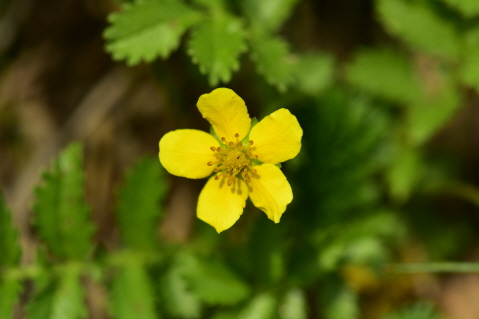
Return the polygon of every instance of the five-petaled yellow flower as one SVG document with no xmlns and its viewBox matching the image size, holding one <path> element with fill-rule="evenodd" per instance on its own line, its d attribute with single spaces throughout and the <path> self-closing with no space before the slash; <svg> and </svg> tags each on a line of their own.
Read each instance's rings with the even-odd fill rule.
<svg viewBox="0 0 479 319">
<path fill-rule="evenodd" d="M 266 213 L 268 218 L 278 223 L 287 206 L 293 199 L 292 190 L 286 178 L 276 164 L 292 159 L 299 153 L 301 146 L 302 130 L 295 116 L 286 109 L 278 109 L 251 128 L 251 121 L 244 101 L 230 89 L 220 88 L 200 97 L 197 106 L 203 117 L 208 120 L 218 138 L 202 131 L 191 129 L 180 129 L 165 134 L 159 142 L 159 158 L 161 163 L 168 172 L 174 175 L 194 179 L 204 178 L 212 175 L 199 195 L 197 210 L 198 218 L 213 226 L 218 233 L 231 227 L 239 218 L 242 213 L 249 195 L 254 205 Z"/>
</svg>

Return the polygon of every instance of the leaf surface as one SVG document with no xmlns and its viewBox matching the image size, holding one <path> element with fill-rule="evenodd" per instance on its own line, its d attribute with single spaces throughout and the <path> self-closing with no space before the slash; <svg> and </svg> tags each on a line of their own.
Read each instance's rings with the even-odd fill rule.
<svg viewBox="0 0 479 319">
<path fill-rule="evenodd" d="M 84 300 L 84 289 L 80 281 L 80 273 L 77 267 L 66 267 L 61 273 L 61 275 L 43 283 L 39 283 L 36 288 L 36 292 L 26 308 L 26 319 L 83 319 L 87 317 L 87 312 Z"/>
<path fill-rule="evenodd" d="M 273 296 L 269 293 L 261 293 L 253 298 L 245 308 L 241 312 L 238 317 L 240 319 L 270 319 L 274 317 L 276 310 L 277 302 Z"/>
<path fill-rule="evenodd" d="M 135 65 L 142 61 L 150 62 L 159 57 L 165 58 L 169 56 L 172 51 L 178 47 L 181 37 L 186 30 L 200 19 L 200 14 L 187 6 L 182 1 L 176 0 L 145 0 L 135 2 L 131 4 L 125 4 L 122 12 L 110 14 L 109 18 L 110 26 L 104 31 L 104 36 L 107 40 L 106 49 L 112 55 L 115 60 L 126 60 L 129 65 Z"/>
<path fill-rule="evenodd" d="M 0 266 L 14 266 L 18 263 L 21 252 L 20 247 L 18 241 L 18 232 L 12 223 L 12 216 L 10 210 L 8 209 L 1 193 L 0 194 L 0 260 Z"/>
<path fill-rule="evenodd" d="M 456 9 L 460 12 L 466 17 L 471 17 L 479 15 L 479 1 L 473 0 L 441 0 L 444 2 L 451 6 L 451 7 Z"/>
<path fill-rule="evenodd" d="M 163 213 L 159 204 L 164 197 L 167 189 L 163 170 L 156 158 L 147 157 L 137 163 L 129 170 L 121 187 L 118 193 L 117 206 L 119 229 L 123 243 L 131 249 L 146 250 L 153 248 L 157 238 L 156 234 L 159 216 Z"/>
<path fill-rule="evenodd" d="M 71 143 L 53 162 L 50 169 L 43 173 L 42 184 L 35 188 L 35 200 L 33 206 L 35 224 L 41 238 L 47 246 L 57 257 L 71 259 L 83 259 L 91 248 L 91 238 L 93 234 L 94 228 L 90 221 L 90 209 L 84 201 L 84 178 L 83 167 L 82 146 L 77 143 Z"/>
<path fill-rule="evenodd" d="M 293 79 L 293 60 L 289 48 L 288 43 L 282 39 L 265 33 L 256 33 L 251 36 L 250 42 L 251 54 L 253 60 L 255 61 L 258 72 L 263 75 L 268 83 L 277 87 L 281 91 L 285 91 L 292 81 Z"/>
<path fill-rule="evenodd" d="M 377 96 L 396 102 L 409 102 L 418 98 L 420 91 L 420 84 L 418 75 L 415 72 L 412 63 L 406 56 L 402 55 L 397 52 L 390 49 L 364 49 L 357 52 L 354 57 L 352 62 L 347 66 L 347 78 L 350 83 Z"/>
<path fill-rule="evenodd" d="M 220 82 L 228 82 L 231 78 L 233 72 L 239 68 L 239 56 L 246 48 L 244 40 L 245 34 L 241 21 L 234 17 L 221 12 L 217 12 L 196 27 L 194 30 L 191 38 L 188 44 L 188 51 L 194 63 L 198 64 L 201 72 L 208 75 L 208 81 L 211 86 L 215 86 Z"/>
<path fill-rule="evenodd" d="M 5 277 L 0 280 L 0 318 L 13 318 L 13 309 L 19 298 L 21 292 L 22 286 L 20 282 L 17 279 Z"/>
<path fill-rule="evenodd" d="M 167 271 L 161 280 L 160 287 L 162 299 L 166 310 L 171 317 L 188 318 L 198 318 L 201 313 L 201 304 L 198 298 L 188 286 L 188 283 L 182 274 L 180 269 L 173 267 Z"/>
<path fill-rule="evenodd" d="M 255 0 L 244 0 L 242 3 L 244 12 L 249 19 L 256 23 L 260 23 L 262 27 L 270 31 L 273 31 L 279 28 L 291 14 L 294 7 L 298 2 L 297 0 L 263 0 L 259 1 Z"/>
<path fill-rule="evenodd" d="M 244 299 L 249 293 L 249 287 L 242 281 L 225 265 L 218 261 L 202 259 L 188 254 L 183 254 L 178 261 L 178 266 L 191 289 L 198 298 L 208 304 L 216 304 L 233 305 Z"/>
<path fill-rule="evenodd" d="M 460 75 L 462 80 L 468 85 L 476 89 L 476 91 L 479 91 L 479 63 L 476 62 L 479 61 L 479 28 L 475 28 L 465 33 L 464 38 L 464 53 L 462 63 L 460 67 Z"/>
<path fill-rule="evenodd" d="M 415 49 L 434 55 L 448 59 L 453 60 L 457 59 L 460 53 L 460 41 L 456 31 L 452 24 L 435 13 L 432 7 L 429 7 L 422 2 L 416 1 L 392 0 L 378 0 L 376 7 L 380 19 L 388 31 L 394 35 L 399 37 Z"/>
<path fill-rule="evenodd" d="M 326 88 L 332 84 L 334 80 L 334 60 L 333 56 L 322 53 L 308 53 L 300 56 L 299 62 L 294 65 L 293 74 L 294 80 L 293 82 L 296 87 L 303 92 L 310 95 L 316 95 L 322 92 Z"/>
<path fill-rule="evenodd" d="M 144 265 L 140 261 L 133 260 L 119 270 L 117 274 L 113 279 L 111 284 L 109 308 L 114 319 L 129 319 L 133 318 L 150 319 L 158 319 L 155 309 L 151 280 L 148 275 Z"/>
</svg>

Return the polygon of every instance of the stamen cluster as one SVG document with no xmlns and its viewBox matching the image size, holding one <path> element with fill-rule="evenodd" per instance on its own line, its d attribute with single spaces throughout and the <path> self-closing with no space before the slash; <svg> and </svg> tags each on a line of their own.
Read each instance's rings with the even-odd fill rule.
<svg viewBox="0 0 479 319">
<path fill-rule="evenodd" d="M 251 139 L 245 146 L 239 139 L 239 133 L 235 134 L 236 141 L 227 141 L 225 137 L 222 137 L 221 140 L 225 147 L 212 147 L 210 148 L 215 154 L 216 161 L 211 161 L 207 163 L 208 166 L 217 165 L 217 167 L 213 171 L 217 173 L 214 179 L 218 180 L 222 174 L 227 178 L 229 187 L 233 184 L 235 178 L 239 174 L 245 182 L 250 182 L 250 177 L 249 173 L 255 174 L 256 170 L 251 166 L 251 160 L 259 157 L 251 152 L 254 150 L 253 145 L 254 143 Z"/>
</svg>

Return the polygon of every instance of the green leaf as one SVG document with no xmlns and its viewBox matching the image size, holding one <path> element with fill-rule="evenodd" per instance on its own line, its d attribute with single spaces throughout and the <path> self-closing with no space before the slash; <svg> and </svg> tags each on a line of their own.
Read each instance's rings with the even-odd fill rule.
<svg viewBox="0 0 479 319">
<path fill-rule="evenodd" d="M 263 293 L 254 297 L 241 313 L 239 314 L 238 319 L 273 319 L 276 311 L 277 302 L 275 298 L 269 293 Z"/>
<path fill-rule="evenodd" d="M 193 2 L 197 4 L 205 7 L 210 9 L 224 11 L 225 9 L 225 5 L 224 0 L 193 0 Z"/>
<path fill-rule="evenodd" d="M 198 64 L 201 72 L 208 75 L 209 85 L 216 86 L 220 81 L 227 82 L 231 79 L 232 72 L 239 68 L 239 56 L 246 48 L 244 41 L 245 33 L 241 21 L 235 17 L 218 12 L 197 26 L 194 30 L 188 45 L 188 51 L 194 63 Z"/>
<path fill-rule="evenodd" d="M 414 191 L 414 188 L 417 184 L 421 176 L 422 166 L 421 160 L 419 154 L 415 148 L 404 148 L 395 155 L 391 167 L 386 172 L 386 177 L 388 181 L 391 195 L 391 197 L 400 203 L 404 203 Z"/>
<path fill-rule="evenodd" d="M 347 288 L 337 280 L 333 279 L 330 279 L 322 283 L 321 288 L 321 303 L 323 311 L 323 315 L 325 319 L 355 319 L 359 317 L 359 308 L 357 295 L 352 291 Z"/>
<path fill-rule="evenodd" d="M 160 204 L 164 197 L 167 189 L 163 170 L 157 159 L 148 157 L 140 161 L 129 170 L 121 187 L 118 193 L 117 206 L 118 218 L 120 234 L 124 244 L 130 248 L 137 250 L 146 250 L 151 249 L 155 246 L 158 220 L 162 212 Z"/>
<path fill-rule="evenodd" d="M 255 33 L 250 39 L 251 57 L 255 61 L 258 72 L 264 76 L 269 84 L 276 86 L 281 91 L 285 91 L 293 79 L 293 59 L 290 53 L 288 43 L 280 38 L 263 33 Z"/>
<path fill-rule="evenodd" d="M 347 66 L 347 78 L 350 83 L 364 90 L 383 98 L 389 99 L 396 102 L 407 102 L 415 100 L 420 93 L 420 82 L 411 62 L 406 56 L 400 54 L 396 51 L 389 49 L 364 49 L 357 52 L 354 57 L 352 62 Z"/>
<path fill-rule="evenodd" d="M 438 66 L 428 70 L 428 78 L 425 78 L 422 96 L 408 106 L 408 126 L 410 141 L 415 145 L 421 144 L 428 140 L 435 132 L 444 126 L 447 122 L 451 120 L 453 116 L 462 104 L 456 86 L 455 80 L 446 72 Z"/>
<path fill-rule="evenodd" d="M 250 252 L 248 264 L 249 270 L 253 276 L 253 280 L 267 284 L 280 283 L 287 274 L 287 263 L 286 259 L 287 251 L 284 243 L 288 240 L 283 223 L 279 225 L 271 223 L 266 218 L 261 221 L 256 223 L 250 232 L 248 249 Z"/>
<path fill-rule="evenodd" d="M 188 284 L 181 272 L 179 268 L 171 267 L 161 280 L 160 287 L 162 299 L 167 312 L 171 317 L 190 318 L 199 318 L 201 311 L 201 304 L 193 292 L 188 288 Z"/>
<path fill-rule="evenodd" d="M 307 302 L 304 294 L 301 290 L 297 289 L 292 289 L 287 292 L 279 308 L 280 319 L 307 319 Z"/>
<path fill-rule="evenodd" d="M 376 265 L 381 265 L 388 261 L 391 257 L 390 252 L 390 245 L 400 242 L 405 236 L 405 226 L 395 213 L 386 211 L 380 211 L 365 217 L 346 223 L 341 221 L 335 225 L 317 232 L 314 240 L 318 254 L 318 263 L 321 270 L 327 273 L 333 272 L 346 263 L 350 263 Z"/>
<path fill-rule="evenodd" d="M 294 85 L 301 91 L 310 95 L 317 95 L 323 91 L 327 87 L 333 83 L 334 67 L 335 62 L 333 56 L 322 53 L 309 53 L 299 57 L 299 62 L 294 65 L 293 69 Z"/>
<path fill-rule="evenodd" d="M 462 80 L 468 85 L 476 89 L 476 91 L 479 91 L 479 63 L 476 62 L 479 61 L 479 28 L 476 28 L 467 32 L 464 37 L 464 52 L 462 62 L 463 62 L 460 68 L 460 75 Z"/>
<path fill-rule="evenodd" d="M 447 318 L 437 313 L 433 306 L 434 305 L 421 301 L 410 306 L 404 307 L 386 316 L 382 317 L 382 319 L 445 319 Z"/>
<path fill-rule="evenodd" d="M 452 24 L 438 16 L 433 10 L 433 8 L 426 5 L 422 2 L 416 1 L 392 0 L 378 0 L 376 8 L 379 14 L 379 18 L 389 32 L 401 38 L 415 49 L 445 58 L 454 60 L 458 58 L 460 51 L 460 42 L 457 33 Z"/>
<path fill-rule="evenodd" d="M 22 286 L 19 280 L 12 278 L 4 277 L 0 279 L 0 318 L 13 318 L 13 309 L 19 298 L 20 291 L 21 293 Z"/>
<path fill-rule="evenodd" d="M 214 260 L 201 259 L 192 255 L 183 254 L 179 258 L 177 262 L 180 269 L 190 288 L 199 299 L 209 304 L 216 304 L 233 305 L 244 299 L 249 293 L 249 287 L 242 281 L 224 264 Z"/>
<path fill-rule="evenodd" d="M 229 310 L 231 311 L 220 311 L 216 313 L 215 314 L 211 319 L 238 319 L 238 313 L 237 311 L 233 311 Z"/>
<path fill-rule="evenodd" d="M 178 47 L 182 35 L 188 28 L 198 21 L 200 14 L 187 6 L 180 0 L 145 0 L 135 2 L 131 4 L 125 4 L 122 12 L 110 14 L 109 18 L 110 26 L 104 31 L 104 36 L 107 40 L 106 49 L 112 55 L 115 60 L 126 60 L 129 65 L 133 65 L 142 61 L 151 62 L 159 56 L 163 58 L 168 57 L 171 52 Z"/>
<path fill-rule="evenodd" d="M 12 223 L 12 216 L 10 210 L 8 209 L 1 193 L 0 194 L 0 260 L 0 266 L 13 266 L 17 265 L 20 257 L 21 251 L 18 241 L 18 232 Z"/>
<path fill-rule="evenodd" d="M 242 1 L 243 9 L 246 15 L 253 23 L 258 24 L 269 31 L 273 31 L 279 28 L 291 14 L 294 7 L 298 2 L 297 0 L 263 0 L 259 1 L 255 0 L 246 0 Z"/>
<path fill-rule="evenodd" d="M 307 141 L 303 144 L 302 149 L 308 156 L 307 161 L 315 164 L 299 168 L 295 175 L 288 176 L 292 184 L 300 185 L 302 190 L 299 194 L 294 195 L 297 202 L 304 200 L 308 208 L 305 212 L 295 215 L 295 220 L 300 221 L 305 228 L 313 227 L 318 223 L 324 225 L 347 220 L 361 207 L 376 200 L 376 196 L 380 193 L 371 186 L 371 175 L 379 170 L 385 163 L 384 155 L 386 138 L 391 134 L 391 125 L 385 115 L 384 106 L 376 105 L 363 94 L 359 97 L 350 95 L 347 91 L 334 87 L 327 90 L 308 107 L 298 109 L 295 113 L 299 120 L 304 131 L 310 133 L 306 135 Z M 321 201 L 311 201 L 310 198 L 321 198 Z M 310 214 L 309 211 L 318 211 L 322 214 Z M 320 180 L 316 176 L 323 176 Z"/>
<path fill-rule="evenodd" d="M 150 319 L 158 319 L 155 309 L 155 305 L 153 297 L 153 290 L 151 284 L 151 279 L 148 275 L 144 265 L 140 262 L 136 260 L 131 260 L 121 268 L 113 279 L 111 284 L 109 304 L 109 309 L 113 318 L 118 319 L 129 319 L 133 318 Z"/>
<path fill-rule="evenodd" d="M 64 267 L 58 277 L 53 280 L 49 281 L 37 288 L 37 290 L 27 307 L 26 315 L 26 319 L 83 319 L 87 317 L 87 311 L 84 302 L 84 290 L 80 280 L 80 273 L 78 267 L 74 266 L 70 267 Z"/>
<path fill-rule="evenodd" d="M 78 143 L 71 143 L 52 164 L 50 169 L 43 173 L 43 183 L 35 189 L 36 198 L 33 205 L 35 224 L 41 238 L 46 242 L 47 246 L 58 258 L 82 259 L 91 250 L 91 239 L 94 229 L 89 220 L 90 209 L 84 201 L 84 178 L 83 169 L 82 146 Z"/>
<path fill-rule="evenodd" d="M 465 17 L 472 17 L 478 15 L 479 15 L 479 1 L 475 0 L 441 0 L 444 2 L 461 12 Z"/>
</svg>

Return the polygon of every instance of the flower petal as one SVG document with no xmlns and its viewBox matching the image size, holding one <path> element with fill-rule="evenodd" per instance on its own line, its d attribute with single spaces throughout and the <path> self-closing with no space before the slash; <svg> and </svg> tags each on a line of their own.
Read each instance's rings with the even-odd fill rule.
<svg viewBox="0 0 479 319">
<path fill-rule="evenodd" d="M 254 143 L 253 154 L 257 155 L 259 160 L 266 163 L 276 164 L 294 158 L 299 152 L 301 148 L 301 140 L 303 132 L 295 116 L 291 114 L 289 110 L 285 109 L 279 109 L 263 119 L 255 126 L 251 130 L 249 137 Z"/>
<path fill-rule="evenodd" d="M 195 179 L 204 178 L 212 174 L 215 167 L 214 165 L 210 166 L 206 165 L 210 161 L 216 161 L 214 153 L 210 148 L 219 146 L 218 141 L 211 135 L 202 131 L 190 129 L 180 129 L 168 133 L 163 136 L 159 143 L 159 159 L 164 168 L 170 173 L 177 176 Z"/>
<path fill-rule="evenodd" d="M 218 88 L 207 94 L 203 94 L 199 99 L 197 105 L 199 110 L 204 118 L 212 125 L 215 132 L 219 138 L 225 137 L 227 141 L 231 141 L 235 142 L 235 134 L 239 133 L 239 140 L 242 140 L 249 133 L 251 122 L 245 103 L 235 92 L 230 89 L 224 88 Z"/>
<path fill-rule="evenodd" d="M 245 182 L 236 177 L 232 186 L 228 186 L 227 179 L 223 177 L 217 180 L 213 177 L 211 177 L 199 195 L 197 210 L 197 214 L 198 218 L 214 227 L 218 233 L 231 227 L 239 218 L 243 212 L 248 194 L 248 188 Z"/>
<path fill-rule="evenodd" d="M 278 223 L 288 204 L 292 202 L 293 196 L 291 186 L 284 175 L 279 168 L 271 164 L 264 164 L 253 167 L 257 170 L 255 174 L 251 174 L 251 178 L 249 182 L 249 195 L 254 205 L 266 213 L 269 219 L 273 220 L 276 223 Z"/>
</svg>

